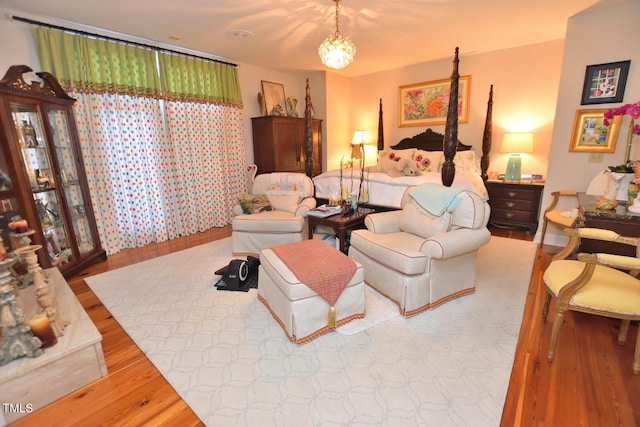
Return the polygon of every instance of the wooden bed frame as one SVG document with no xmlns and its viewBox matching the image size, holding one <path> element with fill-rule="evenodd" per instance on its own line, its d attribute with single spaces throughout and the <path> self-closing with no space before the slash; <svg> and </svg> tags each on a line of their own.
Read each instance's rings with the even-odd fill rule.
<svg viewBox="0 0 640 427">
<path fill-rule="evenodd" d="M 443 167 L 442 182 L 445 186 L 450 186 L 455 176 L 455 169 L 453 163 L 453 158 L 456 152 L 471 150 L 473 146 L 462 144 L 457 138 L 457 109 L 447 115 L 447 122 L 445 126 L 445 136 L 428 129 L 424 132 L 409 138 L 404 138 L 390 149 L 401 149 L 414 148 L 426 151 L 443 151 L 445 155 L 445 164 L 449 161 L 447 173 Z M 492 117 L 493 95 L 493 85 L 490 85 L 485 124 L 482 141 L 481 168 L 481 175 L 485 183 L 488 178 L 487 172 L 490 164 L 490 154 L 492 142 Z M 457 105 L 457 90 L 459 77 L 458 72 L 458 48 L 456 48 L 451 79 L 451 88 L 450 105 Z M 382 101 L 380 99 L 378 133 L 378 149 L 381 150 L 381 141 L 383 148 L 384 140 L 382 121 Z"/>
<path fill-rule="evenodd" d="M 442 184 L 450 187 L 455 177 L 455 167 L 453 159 L 457 151 L 471 150 L 472 146 L 461 143 L 457 138 L 458 124 L 457 109 L 449 109 L 447 116 L 444 136 L 429 129 L 410 138 L 405 138 L 389 148 L 396 149 L 414 148 L 429 151 L 444 151 L 445 160 L 442 169 Z M 481 172 L 482 179 L 486 182 L 488 178 L 487 172 L 490 162 L 490 154 L 492 142 L 492 123 L 493 85 L 490 86 L 484 130 L 482 139 Z M 313 164 L 312 155 L 311 121 L 313 114 L 308 80 L 307 78 L 306 91 L 305 128 L 304 155 L 307 176 L 312 177 Z M 456 48 L 453 63 L 453 71 L 451 76 L 450 105 L 457 105 L 459 77 L 458 70 L 458 48 Z M 382 102 L 380 98 L 378 132 L 378 149 L 381 150 L 384 146 L 384 140 L 382 118 Z"/>
<path fill-rule="evenodd" d="M 439 151 L 443 150 L 444 135 L 433 131 L 432 129 L 428 128 L 427 130 L 412 137 L 403 139 L 395 145 L 390 147 L 392 149 L 408 149 L 413 148 L 428 151 Z M 471 150 L 472 146 L 463 144 L 458 140 L 456 151 L 466 151 Z"/>
</svg>

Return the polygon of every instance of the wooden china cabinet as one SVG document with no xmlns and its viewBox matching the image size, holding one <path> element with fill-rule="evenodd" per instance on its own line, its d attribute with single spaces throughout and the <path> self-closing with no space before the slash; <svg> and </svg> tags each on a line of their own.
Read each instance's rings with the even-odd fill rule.
<svg viewBox="0 0 640 427">
<path fill-rule="evenodd" d="M 67 95 L 53 76 L 47 72 L 31 73 L 32 69 L 24 65 L 18 65 L 10 67 L 0 82 L 0 146 L 2 156 L 0 160 L 0 227 L 6 250 L 14 249 L 18 244 L 15 234 L 8 229 L 8 223 L 18 218 L 25 219 L 33 233 L 30 237 L 32 244 L 43 245 L 38 252 L 39 263 L 44 268 L 55 266 L 67 277 L 82 269 L 89 263 L 106 259 L 105 251 L 101 247 L 96 225 L 72 109 L 75 100 Z"/>
</svg>

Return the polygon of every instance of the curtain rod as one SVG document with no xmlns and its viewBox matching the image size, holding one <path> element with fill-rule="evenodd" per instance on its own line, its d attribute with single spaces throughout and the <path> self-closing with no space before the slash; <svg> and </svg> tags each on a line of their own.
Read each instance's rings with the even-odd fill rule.
<svg viewBox="0 0 640 427">
<path fill-rule="evenodd" d="M 125 43 L 141 47 L 162 51 L 179 55 L 183 55 L 199 59 L 236 67 L 238 66 L 237 64 L 187 53 L 177 51 L 141 43 L 98 34 L 69 28 L 21 17 L 13 15 L 10 15 L 11 19 L 31 24 L 59 30 L 72 32 L 81 35 L 95 37 L 118 42 Z"/>
</svg>

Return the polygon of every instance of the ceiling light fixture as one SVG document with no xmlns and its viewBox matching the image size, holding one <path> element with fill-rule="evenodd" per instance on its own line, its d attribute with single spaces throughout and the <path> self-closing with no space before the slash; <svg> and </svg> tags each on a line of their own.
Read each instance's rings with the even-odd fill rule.
<svg viewBox="0 0 640 427">
<path fill-rule="evenodd" d="M 356 50 L 355 46 L 348 37 L 342 35 L 339 30 L 339 20 L 340 0 L 333 0 L 336 4 L 335 14 L 336 28 L 335 33 L 327 37 L 318 49 L 318 52 L 322 62 L 325 66 L 336 69 L 341 69 L 350 64 L 353 60 Z"/>
</svg>

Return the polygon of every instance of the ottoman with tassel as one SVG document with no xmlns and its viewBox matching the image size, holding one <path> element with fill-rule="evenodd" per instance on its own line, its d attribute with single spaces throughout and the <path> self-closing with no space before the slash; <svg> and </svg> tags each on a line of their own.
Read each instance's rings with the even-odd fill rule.
<svg viewBox="0 0 640 427">
<path fill-rule="evenodd" d="M 264 304 L 283 329 L 289 340 L 298 344 L 303 344 L 354 319 L 365 318 L 365 288 L 363 267 L 326 243 L 319 240 L 305 240 L 305 241 L 275 246 L 261 251 L 258 279 L 258 297 Z"/>
</svg>

